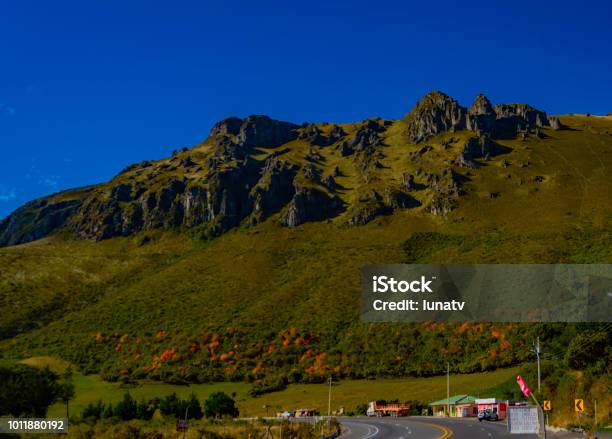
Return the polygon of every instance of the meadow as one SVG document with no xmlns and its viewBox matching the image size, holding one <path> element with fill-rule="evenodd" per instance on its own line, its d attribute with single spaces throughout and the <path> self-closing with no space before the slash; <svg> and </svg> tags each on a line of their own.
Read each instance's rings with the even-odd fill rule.
<svg viewBox="0 0 612 439">
<path fill-rule="evenodd" d="M 136 400 L 159 398 L 174 393 L 185 399 L 193 393 L 203 402 L 213 392 L 222 391 L 234 397 L 240 410 L 241 417 L 259 417 L 269 415 L 274 416 L 276 412 L 301 408 L 317 408 L 322 414 L 326 414 L 329 386 L 325 384 L 298 384 L 290 385 L 284 390 L 253 397 L 248 394 L 252 384 L 232 382 L 206 384 L 174 385 L 156 382 L 145 382 L 129 386 L 104 381 L 97 375 L 86 375 L 76 372 L 73 378 L 76 395 L 69 407 L 73 414 L 80 414 L 84 407 L 101 399 L 106 403 L 115 403 L 122 399 L 125 392 L 129 392 Z M 343 406 L 347 411 L 370 401 L 398 399 L 402 401 L 414 400 L 429 402 L 446 397 L 446 376 L 438 376 L 426 378 L 408 378 L 365 380 L 344 380 L 332 383 L 332 410 L 336 411 Z M 518 366 L 479 374 L 451 375 L 451 394 L 469 394 L 481 397 L 494 396 L 496 387 L 514 378 L 519 370 Z M 39 368 L 47 366 L 61 374 L 69 363 L 50 357 L 33 357 L 22 362 Z M 52 417 L 65 415 L 65 404 L 57 403 L 50 407 L 48 415 Z"/>
</svg>

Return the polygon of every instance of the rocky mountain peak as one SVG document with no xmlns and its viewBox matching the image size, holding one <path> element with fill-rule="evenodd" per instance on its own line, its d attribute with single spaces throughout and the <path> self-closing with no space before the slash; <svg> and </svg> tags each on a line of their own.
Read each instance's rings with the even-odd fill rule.
<svg viewBox="0 0 612 439">
<path fill-rule="evenodd" d="M 211 130 L 210 134 L 211 136 L 226 135 L 226 134 L 233 135 L 238 135 L 240 131 L 240 128 L 243 122 L 242 119 L 235 117 L 230 117 L 222 120 L 216 123 Z"/>
<path fill-rule="evenodd" d="M 472 131 L 489 133 L 493 130 L 496 118 L 495 111 L 493 106 L 488 98 L 484 94 L 479 94 L 474 100 L 466 119 L 466 128 Z"/>
<path fill-rule="evenodd" d="M 288 122 L 276 120 L 264 115 L 252 115 L 243 119 L 232 117 L 224 119 L 215 124 L 211 130 L 210 136 L 216 139 L 217 144 L 226 145 L 231 145 L 242 148 L 261 147 L 276 147 L 293 140 L 298 137 L 298 125 Z"/>
<path fill-rule="evenodd" d="M 483 94 L 478 94 L 473 102 L 469 112 L 472 115 L 487 115 L 495 113 L 494 108 L 489 99 Z"/>
<path fill-rule="evenodd" d="M 438 91 L 433 91 L 424 96 L 415 106 L 406 117 L 408 124 L 408 136 L 410 141 L 414 143 L 418 143 L 443 132 L 465 129 L 465 123 L 467 110 L 463 107 L 454 99 L 442 92 Z"/>
<path fill-rule="evenodd" d="M 243 120 L 238 136 L 240 141 L 247 147 L 255 147 L 259 146 L 272 147 L 276 147 L 293 140 L 297 138 L 297 133 L 296 131 L 299 126 L 289 122 L 275 120 L 263 115 L 252 115 Z"/>
<path fill-rule="evenodd" d="M 408 125 L 407 131 L 408 139 L 413 143 L 418 143 L 445 132 L 452 132 L 464 129 L 496 138 L 512 138 L 525 131 L 544 126 L 549 126 L 550 122 L 545 112 L 537 109 L 527 104 L 498 104 L 494 106 L 486 96 L 481 94 L 476 97 L 470 108 L 469 112 L 454 99 L 442 92 L 435 91 L 427 94 L 419 101 L 405 119 Z"/>
</svg>

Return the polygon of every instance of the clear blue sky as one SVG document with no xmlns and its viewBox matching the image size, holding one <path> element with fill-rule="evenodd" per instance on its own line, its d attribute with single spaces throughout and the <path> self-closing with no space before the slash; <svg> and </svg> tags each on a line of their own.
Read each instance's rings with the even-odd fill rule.
<svg viewBox="0 0 612 439">
<path fill-rule="evenodd" d="M 446 2 L 442 1 L 302 1 L 189 1 L 0 1 L 0 219 L 26 201 L 58 190 L 107 180 L 128 163 L 167 156 L 173 149 L 202 141 L 215 121 L 231 115 L 265 114 L 290 121 L 357 121 L 374 115 L 393 119 L 403 116 L 421 95 L 432 89 L 441 89 L 467 105 L 478 92 L 485 92 L 494 102 L 525 101 L 552 113 L 579 112 L 606 113 L 612 111 L 612 7 L 605 2 L 521 1 Z"/>
</svg>

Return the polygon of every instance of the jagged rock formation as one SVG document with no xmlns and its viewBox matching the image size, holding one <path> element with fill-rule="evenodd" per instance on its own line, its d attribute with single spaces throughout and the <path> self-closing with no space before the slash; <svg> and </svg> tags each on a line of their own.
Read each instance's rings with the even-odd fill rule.
<svg viewBox="0 0 612 439">
<path fill-rule="evenodd" d="M 386 130 L 386 125 L 379 119 L 367 119 L 356 131 L 352 138 L 341 143 L 338 147 L 340 149 L 342 157 L 356 153 L 361 153 L 366 156 L 373 154 L 376 150 L 376 148 L 382 145 L 382 140 L 379 135 Z"/>
<path fill-rule="evenodd" d="M 226 118 L 214 125 L 207 140 L 198 147 L 177 149 L 168 159 L 141 162 L 127 167 L 108 183 L 60 193 L 27 203 L 0 223 L 0 246 L 19 244 L 38 239 L 63 229 L 83 238 L 97 240 L 155 229 L 197 229 L 204 236 L 216 236 L 241 224 L 255 225 L 271 218 L 286 227 L 296 227 L 306 222 L 338 218 L 338 222 L 356 225 L 365 224 L 378 216 L 425 205 L 422 211 L 437 215 L 449 213 L 457 204 L 457 198 L 465 194 L 464 184 L 468 179 L 453 168 L 479 168 L 481 159 L 486 160 L 505 151 L 494 139 L 501 138 L 545 138 L 543 127 L 562 129 L 561 120 L 525 104 L 493 104 L 483 95 L 477 96 L 468 110 L 442 92 L 431 92 L 421 99 L 406 117 L 406 168 L 401 170 L 397 178 L 389 176 L 386 148 L 392 122 L 376 118 L 345 125 L 308 123 L 300 125 L 276 120 L 260 115 Z M 423 143 L 415 150 L 409 143 L 419 143 L 439 134 L 469 129 L 473 136 L 459 135 L 442 139 L 440 148 Z M 441 151 L 457 155 L 432 168 Z M 347 187 L 343 187 L 345 177 L 352 178 Z M 340 168 L 350 170 L 348 177 Z"/>
<path fill-rule="evenodd" d="M 295 191 L 294 195 L 282 216 L 282 224 L 288 227 L 295 227 L 306 222 L 322 220 L 337 215 L 342 209 L 342 203 L 340 199 L 323 191 L 313 187 L 304 186 L 297 184 L 295 187 Z"/>
<path fill-rule="evenodd" d="M 451 196 L 464 195 L 463 185 L 468 179 L 451 168 L 446 168 L 438 173 L 426 173 L 424 176 L 428 186 L 438 195 Z"/>
<path fill-rule="evenodd" d="M 474 159 L 479 158 L 483 158 L 487 159 L 496 154 L 497 150 L 496 145 L 487 134 L 482 134 L 479 136 L 473 136 L 467 139 L 467 140 L 463 145 L 455 161 L 455 163 L 462 167 L 471 168 L 476 168 L 478 166 Z"/>
<path fill-rule="evenodd" d="M 53 201 L 45 199 L 39 199 L 28 203 L 18 209 L 12 214 L 0 222 L 0 246 L 6 246 L 24 243 L 36 240 L 46 236 L 54 232 L 63 226 L 67 220 L 76 212 L 80 204 L 79 200 Z"/>
<path fill-rule="evenodd" d="M 293 140 L 297 138 L 297 125 L 288 122 L 278 121 L 263 115 L 253 115 L 242 120 L 235 118 L 224 119 L 213 127 L 210 135 L 217 136 L 220 134 L 225 135 L 231 135 L 236 137 L 236 144 L 242 147 L 277 147 Z"/>
<path fill-rule="evenodd" d="M 290 201 L 294 193 L 292 189 L 293 181 L 297 172 L 297 166 L 280 160 L 276 158 L 272 158 L 267 160 L 265 165 L 262 170 L 261 178 L 251 191 L 250 196 L 253 201 L 253 208 L 251 216 L 251 223 L 253 224 L 262 222 L 270 215 L 279 211 Z"/>
<path fill-rule="evenodd" d="M 468 130 L 479 132 L 491 133 L 494 129 L 496 118 L 496 114 L 494 108 L 488 98 L 480 93 L 475 99 L 466 118 L 466 126 Z"/>
<path fill-rule="evenodd" d="M 526 104 L 499 104 L 495 106 L 496 120 L 492 134 L 497 138 L 512 138 L 516 136 L 519 131 L 526 130 L 528 131 L 540 127 L 549 125 L 548 118 L 545 112 L 536 109 Z"/>
<path fill-rule="evenodd" d="M 429 213 L 436 216 L 440 216 L 445 215 L 449 213 L 456 208 L 456 201 L 451 198 L 444 196 L 437 196 L 426 206 L 425 210 Z"/>
<path fill-rule="evenodd" d="M 441 92 L 436 91 L 428 94 L 420 100 L 409 114 L 405 118 L 408 125 L 407 132 L 408 139 L 414 143 L 419 143 L 439 134 L 465 129 L 471 130 L 479 134 L 486 134 L 494 138 L 514 138 L 521 131 L 549 125 L 549 120 L 545 112 L 536 109 L 526 104 L 500 104 L 493 106 L 487 97 L 479 94 L 475 99 L 469 111 L 449 96 Z"/>
<path fill-rule="evenodd" d="M 322 129 L 313 124 L 304 124 L 300 130 L 298 137 L 301 140 L 305 140 L 313 145 L 323 147 L 331 145 L 342 139 L 346 134 L 340 126 L 334 125 L 327 136 Z"/>
<path fill-rule="evenodd" d="M 361 196 L 356 204 L 349 213 L 348 225 L 364 225 L 381 215 L 387 215 L 398 209 L 414 208 L 420 206 L 420 202 L 403 191 L 394 188 L 386 187 L 381 195 L 377 190 L 372 190 Z"/>
<path fill-rule="evenodd" d="M 465 128 L 466 120 L 466 109 L 459 104 L 458 102 L 442 92 L 435 91 L 428 94 L 420 100 L 406 118 L 408 123 L 408 137 L 411 142 L 417 143 L 444 132 L 460 130 Z"/>
<path fill-rule="evenodd" d="M 548 119 L 549 124 L 552 129 L 555 130 L 559 130 L 563 128 L 563 126 L 560 121 L 558 117 L 553 116 L 549 116 Z"/>
</svg>

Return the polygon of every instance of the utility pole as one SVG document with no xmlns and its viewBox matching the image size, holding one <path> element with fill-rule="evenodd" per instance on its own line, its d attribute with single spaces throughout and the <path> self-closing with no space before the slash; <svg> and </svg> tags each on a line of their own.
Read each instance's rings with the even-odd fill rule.
<svg viewBox="0 0 612 439">
<path fill-rule="evenodd" d="M 332 380 L 332 376 L 330 375 L 329 379 L 329 383 L 328 402 L 328 436 L 331 435 L 331 392 Z"/>
<path fill-rule="evenodd" d="M 447 364 L 447 416 L 450 417 L 450 365 L 448 361 Z"/>
<path fill-rule="evenodd" d="M 540 340 L 538 336 L 535 343 L 534 341 L 534 347 L 533 351 L 536 355 L 537 357 L 537 361 L 538 383 L 538 394 L 542 393 L 541 392 L 541 379 L 540 358 L 541 351 L 540 344 Z"/>
</svg>

